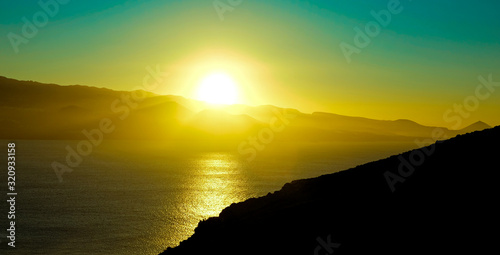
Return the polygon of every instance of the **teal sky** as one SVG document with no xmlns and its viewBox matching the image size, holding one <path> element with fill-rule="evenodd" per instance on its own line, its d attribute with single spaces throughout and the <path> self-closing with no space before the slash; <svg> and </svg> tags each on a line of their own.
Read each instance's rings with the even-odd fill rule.
<svg viewBox="0 0 500 255">
<path fill-rule="evenodd" d="M 241 103 L 254 105 L 267 104 L 296 108 L 306 112 L 323 111 L 382 119 L 408 118 L 427 125 L 453 126 L 453 122 L 444 120 L 443 114 L 455 104 L 460 104 L 469 96 L 473 96 L 479 83 L 477 77 L 492 74 L 494 80 L 500 81 L 500 2 L 487 0 L 479 1 L 460 1 L 400 0 L 401 13 L 391 15 L 391 19 L 359 54 L 351 54 L 351 63 L 347 62 L 339 45 L 343 42 L 354 45 L 355 26 L 364 30 L 366 24 L 375 20 L 370 11 L 385 11 L 392 0 L 338 1 L 244 0 L 231 11 L 224 13 L 222 22 L 211 0 L 202 0 L 84 1 L 73 0 L 59 5 L 58 10 L 38 32 L 24 44 L 19 44 L 17 54 L 9 38 L 9 32 L 22 36 L 23 16 L 30 20 L 44 9 L 36 1 L 19 0 L 0 2 L 0 75 L 18 79 L 55 83 L 64 85 L 81 84 L 129 91 L 140 85 L 147 74 L 146 67 L 160 66 L 169 75 L 155 93 L 174 94 L 190 97 L 197 81 L 214 69 L 223 69 L 232 76 L 246 94 Z M 499 86 L 486 100 L 481 100 L 479 106 L 463 122 L 463 126 L 481 119 L 491 125 L 500 125 L 500 90 Z"/>
</svg>

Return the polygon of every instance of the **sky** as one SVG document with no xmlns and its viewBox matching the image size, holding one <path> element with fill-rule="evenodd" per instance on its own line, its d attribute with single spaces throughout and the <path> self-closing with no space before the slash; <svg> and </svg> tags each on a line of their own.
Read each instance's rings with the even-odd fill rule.
<svg viewBox="0 0 500 255">
<path fill-rule="evenodd" d="M 241 94 L 240 103 L 251 105 L 273 104 L 277 106 L 294 108 L 307 113 L 318 111 L 380 119 L 411 119 L 422 124 L 460 128 L 479 120 L 492 125 L 500 125 L 500 87 L 493 82 L 500 81 L 500 1 L 365 0 L 308 1 L 298 0 L 145 0 L 140 1 L 54 0 L 28 1 L 0 1 L 0 75 L 16 79 L 68 85 L 80 84 L 120 90 L 132 90 L 142 86 L 145 77 L 154 70 L 163 74 L 161 81 L 152 92 L 192 97 L 201 80 L 215 71 L 222 71 L 230 75 L 238 86 Z M 483 86 L 478 76 L 491 83 L 489 89 Z"/>
</svg>

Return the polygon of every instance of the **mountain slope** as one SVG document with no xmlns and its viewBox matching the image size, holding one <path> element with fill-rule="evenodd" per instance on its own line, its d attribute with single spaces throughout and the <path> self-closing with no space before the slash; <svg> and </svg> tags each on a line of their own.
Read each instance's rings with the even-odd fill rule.
<svg viewBox="0 0 500 255">
<path fill-rule="evenodd" d="M 482 121 L 478 121 L 458 131 L 461 133 L 467 133 L 475 131 L 479 131 L 490 128 L 492 127 Z"/>
<path fill-rule="evenodd" d="M 278 126 L 277 120 L 293 116 L 275 138 L 276 140 L 300 142 L 367 141 L 412 141 L 423 138 L 432 138 L 433 132 L 437 127 L 424 126 L 409 120 L 378 120 L 327 113 L 304 114 L 294 109 L 286 109 L 269 105 L 253 107 L 244 105 L 235 105 L 208 110 L 206 103 L 175 96 L 162 96 L 143 91 L 129 92 L 77 85 L 71 86 L 61 86 L 53 84 L 45 84 L 29 81 L 20 81 L 0 76 L 0 139 L 85 139 L 81 130 L 97 128 L 101 119 L 111 119 L 119 128 L 107 137 L 114 139 L 133 139 L 220 140 L 231 141 L 233 148 L 248 137 L 254 137 L 272 123 Z M 444 137 L 452 137 L 458 134 L 484 129 L 487 125 L 483 123 L 476 123 L 462 130 L 449 130 L 445 128 L 437 128 L 443 131 Z"/>
<path fill-rule="evenodd" d="M 260 198 L 255 198 L 229 206 L 216 217 L 200 222 L 193 236 L 176 247 L 167 249 L 162 255 L 207 254 L 382 254 L 435 253 L 450 254 L 454 253 L 481 254 L 496 248 L 499 209 L 496 205 L 500 188 L 496 173 L 499 169 L 497 158 L 500 152 L 500 127 L 458 136 L 443 142 L 344 171 L 315 178 L 295 181 L 286 185 L 279 191 Z M 404 182 L 395 183 L 393 193 L 385 176 L 395 176 Z"/>
</svg>

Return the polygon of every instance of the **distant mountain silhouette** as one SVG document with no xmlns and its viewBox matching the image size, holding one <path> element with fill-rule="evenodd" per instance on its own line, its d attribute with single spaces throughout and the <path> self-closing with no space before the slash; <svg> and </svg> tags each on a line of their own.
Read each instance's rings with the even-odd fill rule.
<svg viewBox="0 0 500 255">
<path fill-rule="evenodd" d="M 437 127 L 424 126 L 409 120 L 378 120 L 327 113 L 304 114 L 294 109 L 286 109 L 269 105 L 253 107 L 244 105 L 234 105 L 207 110 L 207 104 L 177 96 L 161 96 L 145 91 L 127 92 L 79 85 L 69 86 L 23 81 L 0 77 L 0 124 L 0 139 L 85 139 L 81 131 L 98 127 L 100 121 L 104 118 L 110 119 L 117 128 L 105 138 L 112 139 L 145 139 L 188 140 L 222 140 L 236 146 L 243 140 L 269 126 L 272 119 L 284 114 L 293 115 L 293 119 L 280 134 L 275 136 L 276 140 L 300 142 L 358 141 L 412 141 L 417 138 L 430 138 Z M 440 128 L 446 138 L 489 127 L 485 124 L 478 122 L 462 130 L 451 130 Z"/>
<path fill-rule="evenodd" d="M 479 131 L 490 128 L 492 127 L 482 121 L 478 121 L 458 131 L 461 133 L 467 133 L 475 131 Z"/>
<path fill-rule="evenodd" d="M 222 255 L 231 254 L 322 254 L 486 254 L 497 249 L 498 211 L 497 203 L 500 187 L 497 176 L 499 165 L 497 158 L 500 153 L 500 127 L 463 135 L 426 147 L 363 165 L 344 171 L 315 178 L 294 181 L 285 185 L 280 191 L 232 205 L 223 210 L 220 215 L 200 222 L 193 236 L 175 248 L 170 248 L 161 254 L 170 255 L 214 254 Z M 396 183 L 393 193 L 386 179 L 388 171 L 405 181 Z"/>
</svg>

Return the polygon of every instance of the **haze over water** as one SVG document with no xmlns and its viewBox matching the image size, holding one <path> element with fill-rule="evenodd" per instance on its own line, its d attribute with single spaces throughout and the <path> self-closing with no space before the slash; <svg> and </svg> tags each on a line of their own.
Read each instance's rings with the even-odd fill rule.
<svg viewBox="0 0 500 255">
<path fill-rule="evenodd" d="M 11 250 L 2 245 L 2 254 L 20 253 L 63 254 L 157 254 L 167 247 L 176 245 L 190 236 L 199 221 L 218 214 L 224 208 L 230 204 L 278 190 L 286 183 L 296 179 L 313 177 L 341 170 L 417 147 L 411 143 L 339 143 L 325 147 L 317 146 L 306 146 L 298 151 L 285 150 L 275 151 L 271 147 L 249 163 L 235 151 L 200 151 L 173 153 L 177 148 L 164 142 L 134 141 L 106 141 L 84 160 L 80 166 L 64 176 L 64 181 L 60 184 L 50 165 L 55 160 L 64 160 L 65 145 L 73 145 L 79 141 L 17 141 L 18 181 L 18 248 Z M 4 202 L 1 210 L 6 210 Z M 283 148 L 283 143 L 276 147 Z"/>
</svg>

